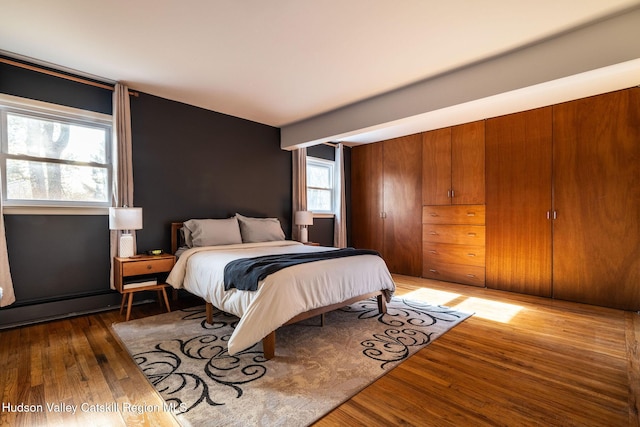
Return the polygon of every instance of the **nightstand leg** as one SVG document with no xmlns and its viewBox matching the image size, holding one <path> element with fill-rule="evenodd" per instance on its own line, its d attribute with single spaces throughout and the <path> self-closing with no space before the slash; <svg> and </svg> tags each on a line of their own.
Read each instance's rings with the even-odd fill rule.
<svg viewBox="0 0 640 427">
<path fill-rule="evenodd" d="M 127 296 L 127 294 L 122 294 L 122 298 L 120 310 L 120 315 L 124 314 L 123 313 L 123 310 Z"/>
<path fill-rule="evenodd" d="M 127 310 L 126 319 L 126 321 L 128 321 L 130 317 L 130 315 L 132 304 L 133 296 L 134 292 L 130 292 L 129 294 Z"/>
<path fill-rule="evenodd" d="M 162 292 L 166 306 L 167 310 L 167 312 L 169 312 L 171 311 L 168 298 L 166 291 L 166 288 L 164 288 L 163 287 Z"/>
<path fill-rule="evenodd" d="M 162 293 L 164 293 L 164 289 L 161 290 L 163 291 L 159 290 L 157 292 L 157 301 L 160 307 L 162 307 Z"/>
</svg>

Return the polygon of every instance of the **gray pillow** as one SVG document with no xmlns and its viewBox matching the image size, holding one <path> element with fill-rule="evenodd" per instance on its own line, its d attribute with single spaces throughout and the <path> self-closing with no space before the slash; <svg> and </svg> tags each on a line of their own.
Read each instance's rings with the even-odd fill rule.
<svg viewBox="0 0 640 427">
<path fill-rule="evenodd" d="M 285 240 L 285 234 L 281 226 L 280 221 L 276 218 L 256 218 L 246 217 L 239 214 L 236 214 L 240 227 L 240 231 L 243 243 L 248 243 L 274 241 L 278 241 Z"/>
<path fill-rule="evenodd" d="M 242 243 L 242 239 L 238 222 L 237 217 L 232 217 L 227 219 L 192 219 L 184 222 L 184 228 L 185 242 L 188 247 L 217 246 Z"/>
</svg>

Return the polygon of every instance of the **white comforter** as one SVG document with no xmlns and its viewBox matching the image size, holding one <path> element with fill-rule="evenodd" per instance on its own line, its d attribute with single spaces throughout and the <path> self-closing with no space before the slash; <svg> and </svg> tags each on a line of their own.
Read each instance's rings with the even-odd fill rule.
<svg viewBox="0 0 640 427">
<path fill-rule="evenodd" d="M 232 260 L 273 254 L 314 252 L 335 249 L 325 247 L 309 246 L 293 241 L 281 241 L 192 248 L 182 253 L 166 281 L 176 289 L 183 288 L 211 303 L 219 309 L 241 318 L 228 343 L 228 352 L 232 355 L 250 347 L 297 315 L 306 311 L 342 302 L 354 297 L 383 289 L 388 302 L 395 290 L 395 284 L 382 258 L 374 255 L 361 255 L 306 263 L 286 268 L 270 275 L 260 282 L 257 291 L 224 290 L 224 266 Z"/>
</svg>

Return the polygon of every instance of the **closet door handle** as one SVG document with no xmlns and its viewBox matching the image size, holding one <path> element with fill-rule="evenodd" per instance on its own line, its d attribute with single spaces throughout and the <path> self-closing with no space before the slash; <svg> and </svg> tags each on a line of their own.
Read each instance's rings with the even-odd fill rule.
<svg viewBox="0 0 640 427">
<path fill-rule="evenodd" d="M 453 197 L 451 195 L 451 190 L 448 190 L 447 193 L 447 197 L 449 198 Z"/>
<path fill-rule="evenodd" d="M 452 188 L 451 193 L 451 198 L 454 198 L 455 196 L 454 190 Z"/>
</svg>

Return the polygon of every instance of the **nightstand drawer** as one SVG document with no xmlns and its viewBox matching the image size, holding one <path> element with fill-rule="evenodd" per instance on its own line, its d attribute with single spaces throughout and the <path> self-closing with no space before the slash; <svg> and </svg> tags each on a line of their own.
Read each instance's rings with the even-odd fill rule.
<svg viewBox="0 0 640 427">
<path fill-rule="evenodd" d="M 165 258 L 161 259 L 145 259 L 137 261 L 123 263 L 122 268 L 122 275 L 123 277 L 156 273 L 168 272 L 173 268 L 174 262 L 174 258 Z"/>
</svg>

